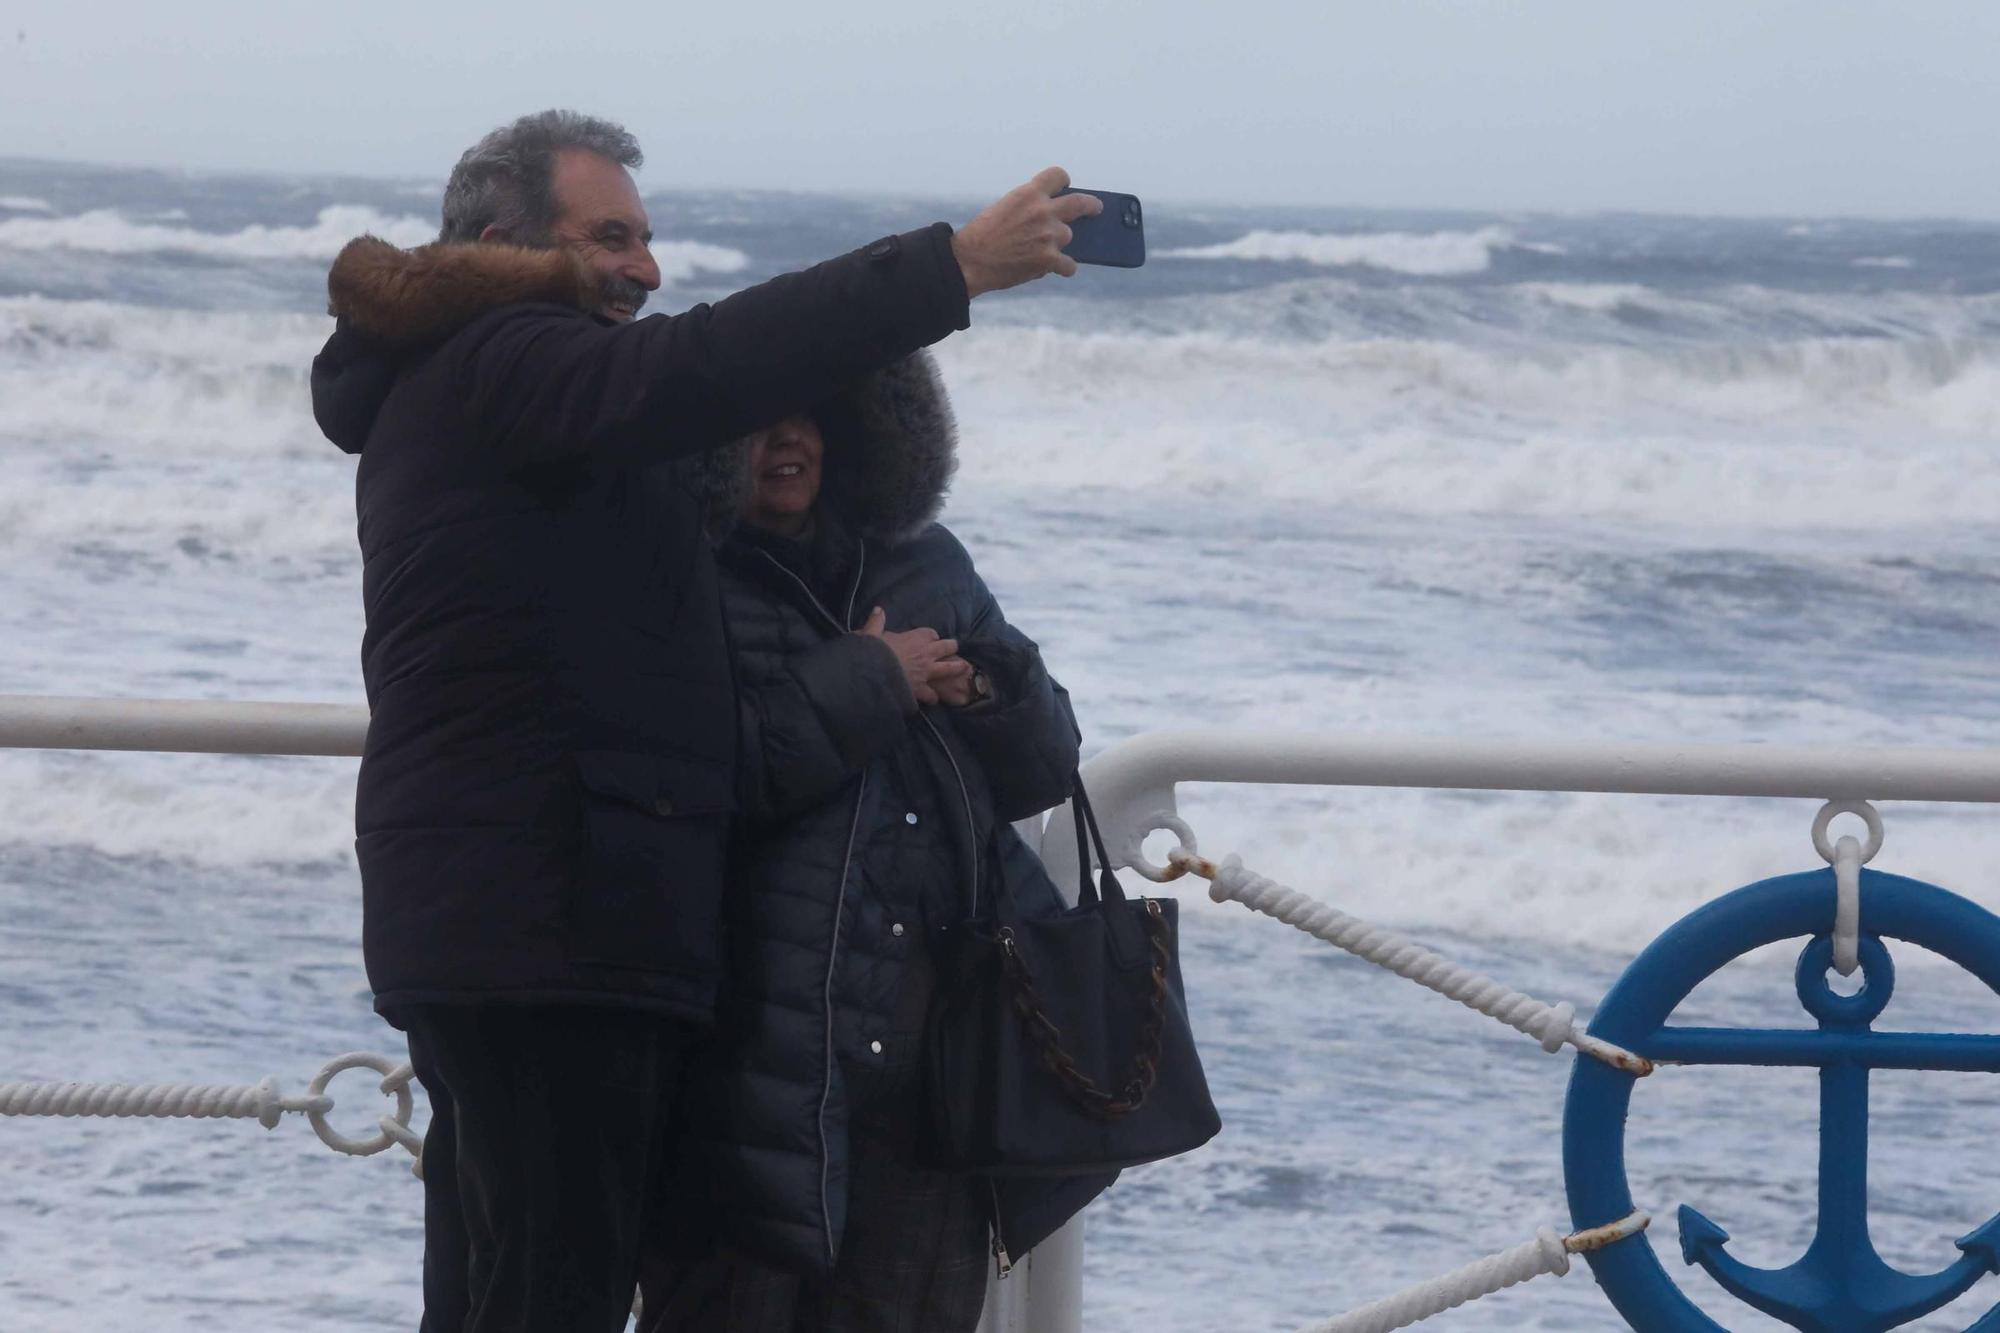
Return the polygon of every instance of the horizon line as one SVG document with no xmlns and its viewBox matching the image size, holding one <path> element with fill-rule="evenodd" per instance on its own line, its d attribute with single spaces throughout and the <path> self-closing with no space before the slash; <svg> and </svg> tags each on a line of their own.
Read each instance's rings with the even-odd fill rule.
<svg viewBox="0 0 2000 1333">
<path fill-rule="evenodd" d="M 1304 211 L 1479 217 L 1638 218 L 1756 222 L 1946 223 L 2000 226 L 2000 214 L 1848 211 L 1819 212 L 1754 209 L 1673 210 L 1625 205 L 1569 206 L 1508 206 L 1457 204 L 1336 203 L 1277 199 L 1205 199 L 1164 194 L 1143 197 L 1174 209 L 1242 212 L 1260 207 Z M 105 172 L 135 172 L 192 178 L 282 181 L 341 180 L 443 187 L 443 178 L 421 173 L 368 173 L 354 170 L 177 164 L 0 153 L 0 168 L 10 165 Z M 643 167 L 636 175 L 643 197 L 713 194 L 759 195 L 792 198 L 939 203 L 977 207 L 985 196 L 952 190 L 927 190 L 904 187 L 851 188 L 751 185 L 707 182 L 654 186 L 646 184 Z"/>
</svg>

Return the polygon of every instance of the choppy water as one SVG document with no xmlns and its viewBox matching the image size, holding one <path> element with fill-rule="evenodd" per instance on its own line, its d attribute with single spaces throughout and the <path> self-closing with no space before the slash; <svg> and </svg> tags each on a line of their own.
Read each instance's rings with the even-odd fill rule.
<svg viewBox="0 0 2000 1333">
<path fill-rule="evenodd" d="M 2000 647 L 2000 228 L 1976 224 L 1187 210 L 1149 200 L 1154 262 L 980 303 L 977 327 L 940 349 L 962 420 L 964 464 L 948 518 L 1077 698 L 1093 748 L 1148 728 L 1190 724 L 1503 737 L 1991 745 Z M 303 395 L 326 259 L 355 230 L 425 240 L 435 182 L 199 177 L 0 162 L 0 691 L 358 701 L 359 597 L 348 460 L 316 436 Z M 1566 1063 L 1444 1002 L 1239 910 L 1194 902 L 1186 942 L 1188 978 L 1227 1132 L 1199 1156 L 1130 1174 L 1093 1217 L 1087 1298 L 1093 1328 L 1288 1329 L 1516 1241 L 1563 1215 L 1557 1133 Z M 132 755 L 0 754 L 0 1077 L 245 1082 L 276 1073 L 294 1090 L 332 1053 L 394 1047 L 365 997 L 350 839 L 352 763 Z M 396 1162 L 334 1159 L 300 1126 L 0 1121 L 0 1329 L 412 1327 L 417 1303 L 418 1189 Z M 1590 1006 L 1644 941 L 1696 904 L 1751 878 L 1810 867 L 1809 802 L 1191 788 L 1183 796 L 1204 844 L 1406 929 L 1534 993 Z M 1690 1201 L 1724 1224 L 1751 1262 L 1788 1263 L 1811 1230 L 1816 1108 L 1809 1074 L 1704 1069 L 1657 1080 L 1634 1103 L 1634 1193 L 1664 1219 Z M 1878 1080 L 1874 1224 L 1886 1255 L 1922 1272 L 1955 1258 L 1950 1242 L 2000 1208 L 1990 1078 L 1914 1074 Z M 706 194 L 652 197 L 672 309 L 903 227 L 967 214 L 966 203 Z M 1992 813 L 1896 805 L 1881 863 L 2000 906 Z M 1582 1268 L 1441 1320 L 1460 1329 L 1604 1329 L 1614 1318 Z M 1906 960 L 1896 1025 L 1991 1031 L 2000 1003 L 1948 971 Z M 1785 1017 L 1789 956 L 1757 959 L 1698 997 L 1717 1024 Z M 1729 1328 L 1776 1326 L 1714 1301 Z"/>
</svg>

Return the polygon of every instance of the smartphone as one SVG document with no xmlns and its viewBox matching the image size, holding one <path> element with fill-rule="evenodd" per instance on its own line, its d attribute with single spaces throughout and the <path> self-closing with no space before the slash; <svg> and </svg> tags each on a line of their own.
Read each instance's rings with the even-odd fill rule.
<svg viewBox="0 0 2000 1333">
<path fill-rule="evenodd" d="M 1104 202 L 1103 211 L 1094 216 L 1077 219 L 1071 223 L 1073 239 L 1063 252 L 1079 263 L 1130 268 L 1142 266 L 1145 261 L 1143 217 L 1139 199 L 1134 195 L 1094 190 L 1066 189 L 1061 194 L 1085 193 L 1095 195 Z"/>
</svg>

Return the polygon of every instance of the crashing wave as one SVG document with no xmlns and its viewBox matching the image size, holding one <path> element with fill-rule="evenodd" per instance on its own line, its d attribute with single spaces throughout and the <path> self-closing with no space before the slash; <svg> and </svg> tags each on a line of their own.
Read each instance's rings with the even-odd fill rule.
<svg viewBox="0 0 2000 1333">
<path fill-rule="evenodd" d="M 133 219 L 115 210 L 100 209 L 69 217 L 20 217 L 0 221 L 0 247 L 31 251 L 70 250 L 109 254 L 183 254 L 242 261 L 275 260 L 330 260 L 351 238 L 369 232 L 402 247 L 420 245 L 436 239 L 436 224 L 410 215 L 389 215 L 364 205 L 334 205 L 320 210 L 314 223 L 304 226 L 249 226 L 233 232 L 214 232 Z M 667 283 L 686 281 L 698 273 L 730 274 L 747 267 L 748 257 L 735 249 L 696 242 L 657 241 L 653 252 Z"/>
<path fill-rule="evenodd" d="M 1254 231 L 1228 243 L 1158 251 L 1159 258 L 1285 262 L 1301 262 L 1323 267 L 1367 267 L 1415 276 L 1448 276 L 1481 272 L 1490 267 L 1494 252 L 1516 245 L 1512 232 L 1497 226 L 1470 232 L 1447 231 L 1425 234 L 1395 232 L 1334 234 L 1294 231 Z"/>
</svg>

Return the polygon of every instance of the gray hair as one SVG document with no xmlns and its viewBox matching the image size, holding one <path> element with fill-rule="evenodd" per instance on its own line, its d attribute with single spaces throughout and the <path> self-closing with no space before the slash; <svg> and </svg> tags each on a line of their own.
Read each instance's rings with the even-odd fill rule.
<svg viewBox="0 0 2000 1333">
<path fill-rule="evenodd" d="M 474 241 L 492 224 L 506 228 L 517 245 L 546 245 L 559 214 L 551 183 L 557 153 L 568 148 L 583 149 L 629 169 L 641 167 L 644 158 L 636 139 L 619 124 L 566 109 L 552 109 L 524 116 L 488 134 L 463 154 L 449 177 L 442 200 L 441 241 Z"/>
</svg>

